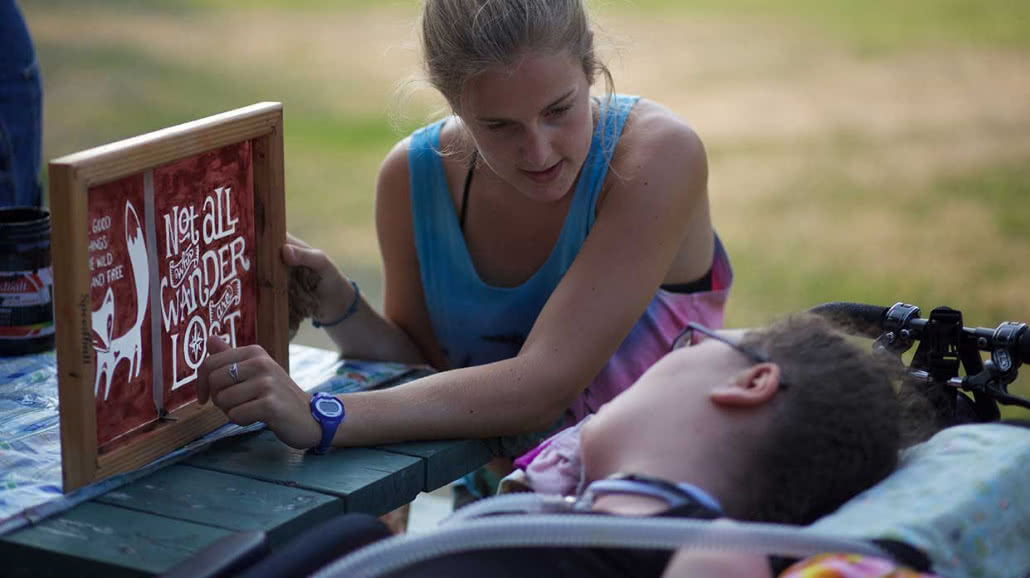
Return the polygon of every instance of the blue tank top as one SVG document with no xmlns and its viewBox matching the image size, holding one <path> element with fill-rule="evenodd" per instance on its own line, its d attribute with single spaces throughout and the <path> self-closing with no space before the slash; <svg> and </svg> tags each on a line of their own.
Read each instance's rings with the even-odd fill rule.
<svg viewBox="0 0 1030 578">
<path fill-rule="evenodd" d="M 414 217 L 414 235 L 425 299 L 435 337 L 445 351 L 452 368 L 484 364 L 516 356 L 542 308 L 575 259 L 593 224 L 595 203 L 608 168 L 608 162 L 626 118 L 638 97 L 615 96 L 614 106 L 604 107 L 604 122 L 598 123 L 560 235 L 548 259 L 529 279 L 516 287 L 498 287 L 483 282 L 475 269 L 460 227 L 440 156 L 440 132 L 447 118 L 421 129 L 412 135 L 409 151 L 411 206 Z M 601 129 L 608 132 L 602 139 Z"/>
<path fill-rule="evenodd" d="M 440 132 L 447 118 L 420 129 L 412 135 L 409 145 L 410 192 L 414 235 L 424 296 L 434 335 L 453 368 L 484 364 L 516 356 L 542 309 L 579 252 L 593 224 L 597 199 L 608 171 L 609 163 L 627 117 L 639 97 L 619 95 L 601 101 L 602 122 L 598 122 L 560 235 L 547 261 L 528 279 L 517 287 L 499 287 L 486 284 L 478 275 L 465 242 L 440 155 Z M 647 368 L 668 351 L 669 346 L 686 322 L 694 320 L 711 327 L 722 327 L 723 309 L 733 274 L 721 243 L 717 237 L 711 272 L 711 291 L 677 293 L 659 289 L 647 308 L 608 363 L 566 413 L 563 424 L 571 426 L 634 382 Z M 526 440 L 519 436 L 519 444 L 504 444 L 503 454 L 516 455 Z"/>
</svg>

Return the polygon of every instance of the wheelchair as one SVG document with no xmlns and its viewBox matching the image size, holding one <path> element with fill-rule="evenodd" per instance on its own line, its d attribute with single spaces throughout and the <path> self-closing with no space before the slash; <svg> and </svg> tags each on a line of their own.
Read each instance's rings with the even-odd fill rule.
<svg viewBox="0 0 1030 578">
<path fill-rule="evenodd" d="M 926 555 L 932 572 L 947 577 L 1026 577 L 1030 568 L 1030 420 L 1002 420 L 999 404 L 1030 409 L 1030 400 L 1008 392 L 1022 364 L 1030 361 L 1030 330 L 1025 322 L 1004 322 L 993 328 L 963 326 L 962 311 L 940 306 L 923 319 L 917 306 L 899 302 L 887 308 L 843 301 L 816 306 L 810 312 L 830 318 L 851 334 L 871 339 L 873 350 L 894 357 L 903 369 L 901 388 L 922 397 L 936 427 L 934 436 L 904 450 L 898 469 L 884 480 L 845 503 L 840 509 L 805 527 L 744 522 L 717 524 L 703 520 L 561 515 L 572 507 L 567 499 L 524 494 L 495 497 L 462 509 L 429 534 L 390 536 L 379 529 L 373 517 L 330 520 L 269 555 L 258 532 L 231 536 L 167 574 L 171 576 L 252 576 L 313 575 L 321 577 L 371 577 L 400 573 L 404 568 L 441 556 L 483 549 L 556 546 L 661 549 L 702 548 L 801 558 L 833 552 L 892 559 L 892 554 L 876 545 L 875 539 L 896 540 Z"/>
</svg>

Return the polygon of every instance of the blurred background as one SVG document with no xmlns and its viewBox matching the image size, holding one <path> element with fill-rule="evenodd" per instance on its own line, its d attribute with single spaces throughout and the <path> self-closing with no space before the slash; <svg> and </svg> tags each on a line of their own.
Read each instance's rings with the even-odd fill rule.
<svg viewBox="0 0 1030 578">
<path fill-rule="evenodd" d="M 613 71 L 617 91 L 640 94 L 666 104 L 693 125 L 708 147 L 713 220 L 730 253 L 736 273 L 726 325 L 751 326 L 825 301 L 848 300 L 888 305 L 900 300 L 922 306 L 925 318 L 934 306 L 948 305 L 964 311 L 966 325 L 993 326 L 1004 320 L 1030 320 L 1030 1 L 1010 0 L 607 0 L 593 2 L 600 52 Z M 267 99 L 284 103 L 288 228 L 330 254 L 361 286 L 372 304 L 381 304 L 380 264 L 372 212 L 377 165 L 395 141 L 443 112 L 443 101 L 416 81 L 419 68 L 415 21 L 421 4 L 414 0 L 188 0 L 180 1 L 20 0 L 38 51 L 44 83 L 44 160 Z M 306 327 L 296 340 L 309 345 L 330 345 L 320 333 Z M 1030 397 L 1029 372 L 1012 390 Z M 1006 415 L 1028 417 L 1030 412 L 1009 410 Z"/>
</svg>

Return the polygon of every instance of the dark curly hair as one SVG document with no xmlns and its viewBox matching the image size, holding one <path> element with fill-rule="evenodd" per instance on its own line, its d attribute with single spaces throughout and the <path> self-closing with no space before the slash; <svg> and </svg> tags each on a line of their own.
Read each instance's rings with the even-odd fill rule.
<svg viewBox="0 0 1030 578">
<path fill-rule="evenodd" d="M 789 385 L 777 393 L 769 428 L 759 441 L 746 478 L 738 480 L 739 486 L 747 489 L 738 504 L 739 512 L 730 512 L 734 517 L 765 522 L 807 524 L 831 512 L 853 496 L 884 478 L 896 467 L 898 453 L 902 446 L 901 407 L 894 385 L 898 376 L 898 364 L 859 347 L 829 322 L 816 315 L 804 314 L 790 317 L 763 329 L 752 331 L 744 336 L 741 343 L 765 354 L 781 367 L 781 380 Z"/>
</svg>

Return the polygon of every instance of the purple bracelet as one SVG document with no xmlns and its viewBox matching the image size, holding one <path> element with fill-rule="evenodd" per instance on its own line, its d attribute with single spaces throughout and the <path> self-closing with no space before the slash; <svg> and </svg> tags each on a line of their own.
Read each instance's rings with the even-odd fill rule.
<svg viewBox="0 0 1030 578">
<path fill-rule="evenodd" d="M 333 321 L 326 323 L 322 323 L 315 319 L 312 319 L 312 325 L 317 328 L 324 328 L 336 326 L 346 320 L 357 312 L 361 298 L 360 290 L 357 284 L 352 280 L 348 280 L 355 292 L 355 296 L 353 301 L 344 314 L 339 318 Z"/>
</svg>

